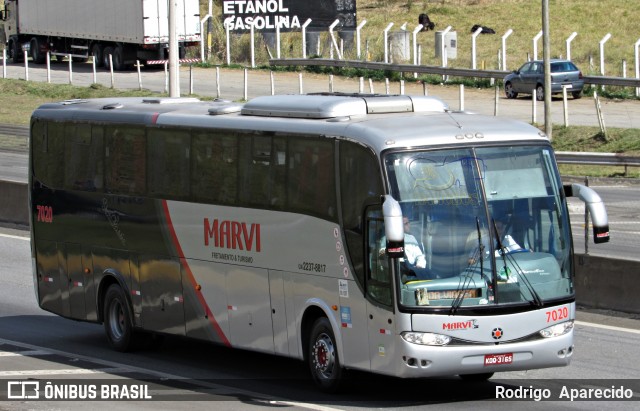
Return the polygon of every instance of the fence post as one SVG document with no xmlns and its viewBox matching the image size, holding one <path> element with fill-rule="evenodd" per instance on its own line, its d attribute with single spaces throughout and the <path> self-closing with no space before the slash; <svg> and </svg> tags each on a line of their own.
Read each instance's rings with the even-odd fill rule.
<svg viewBox="0 0 640 411">
<path fill-rule="evenodd" d="M 391 28 L 394 24 L 393 22 L 392 22 L 387 25 L 383 32 L 384 34 L 384 61 L 385 63 L 389 63 L 389 50 L 388 37 L 388 33 Z"/>
<path fill-rule="evenodd" d="M 498 111 L 499 93 L 499 86 L 497 85 L 495 86 L 494 101 L 494 116 L 498 116 Z"/>
<path fill-rule="evenodd" d="M 635 68 L 635 75 L 636 79 L 640 79 L 640 58 L 639 53 L 640 43 L 640 39 L 638 39 L 634 45 Z M 636 97 L 640 97 L 640 87 L 636 87 Z"/>
<path fill-rule="evenodd" d="M 502 37 L 502 67 L 504 71 L 507 71 L 507 62 L 506 43 L 506 39 L 513 33 L 513 29 L 508 29 Z"/>
<path fill-rule="evenodd" d="M 333 29 L 340 23 L 339 19 L 337 19 L 330 25 L 329 30 L 330 35 L 332 42 L 333 47 L 332 50 L 333 50 L 334 47 L 338 55 L 338 59 L 342 61 L 342 55 L 341 53 L 334 35 Z"/>
<path fill-rule="evenodd" d="M 404 80 L 400 80 L 400 95 L 404 95 L 405 93 L 405 82 Z"/>
<path fill-rule="evenodd" d="M 608 33 L 602 38 L 599 43 L 600 57 L 600 71 L 602 76 L 605 76 L 605 70 L 604 49 L 604 44 L 610 39 L 611 35 L 612 34 Z"/>
<path fill-rule="evenodd" d="M 220 98 L 221 93 L 220 92 L 220 67 L 218 66 L 216 66 L 216 98 Z"/>
<path fill-rule="evenodd" d="M 302 53 L 303 59 L 307 59 L 306 46 L 306 29 L 308 26 L 312 21 L 309 17 L 301 27 L 302 35 Z"/>
<path fill-rule="evenodd" d="M 228 67 L 231 63 L 230 50 L 230 25 L 228 22 L 226 25 L 225 23 L 226 39 L 226 59 Z"/>
<path fill-rule="evenodd" d="M 334 76 L 335 75 L 331 74 L 329 76 L 329 92 L 332 93 L 334 92 Z"/>
<path fill-rule="evenodd" d="M 194 85 L 194 80 L 192 68 L 194 66 L 191 64 L 189 64 L 189 95 L 193 95 Z"/>
<path fill-rule="evenodd" d="M 464 84 L 460 84 L 459 89 L 459 109 L 460 111 L 464 111 L 465 109 L 465 103 L 464 88 Z"/>
<path fill-rule="evenodd" d="M 273 71 L 270 71 L 270 82 L 271 94 L 272 96 L 275 95 L 275 88 L 274 75 Z"/>
<path fill-rule="evenodd" d="M 299 83 L 299 93 L 300 95 L 304 94 L 303 87 L 303 77 L 302 73 L 298 73 Z"/>
<path fill-rule="evenodd" d="M 247 68 L 244 68 L 244 92 L 243 97 L 244 101 L 248 101 L 248 72 Z"/>
<path fill-rule="evenodd" d="M 255 30 L 253 22 L 250 26 L 250 38 L 251 58 L 251 67 L 255 69 Z"/>
<path fill-rule="evenodd" d="M 164 62 L 164 66 L 165 82 L 164 93 L 168 93 L 169 86 L 168 69 L 168 62 L 166 61 Z M 112 66 L 110 63 L 110 67 L 112 75 L 112 89 L 113 87 L 113 73 Z M 109 55 L 109 58 L 111 64 L 111 55 Z"/>
<path fill-rule="evenodd" d="M 50 66 L 51 60 L 51 56 L 49 51 L 47 51 L 46 63 L 47 73 L 47 83 L 51 83 L 51 64 Z"/>
<path fill-rule="evenodd" d="M 389 83 L 389 79 L 387 78 L 385 78 L 385 92 L 387 95 L 390 94 Z"/>
<path fill-rule="evenodd" d="M 360 94 L 364 93 L 364 79 L 363 77 L 359 77 L 359 92 Z"/>
<path fill-rule="evenodd" d="M 594 98 L 597 115 L 598 120 L 601 132 L 602 132 L 605 138 L 606 142 L 607 138 L 606 128 L 603 116 L 599 98 L 598 94 L 594 90 Z"/>
<path fill-rule="evenodd" d="M 25 50 L 23 51 L 24 55 L 25 75 L 25 81 L 29 81 L 28 64 L 28 54 L 27 50 Z"/>
<path fill-rule="evenodd" d="M 96 62 L 96 57 L 94 56 L 92 56 L 92 68 L 93 80 L 93 84 L 95 84 L 97 83 L 97 79 Z M 139 65 L 139 62 L 138 63 Z"/>
<path fill-rule="evenodd" d="M 7 79 L 6 66 L 6 60 L 7 56 L 6 53 L 6 49 L 3 49 L 3 78 Z"/>
<path fill-rule="evenodd" d="M 567 88 L 572 86 L 570 86 L 562 85 L 563 104 L 564 122 L 564 126 L 567 127 L 569 126 L 568 115 L 567 91 Z"/>
<path fill-rule="evenodd" d="M 276 55 L 277 59 L 280 59 L 281 57 L 281 47 L 280 24 L 276 23 Z"/>
<path fill-rule="evenodd" d="M 357 59 L 360 60 L 361 58 L 361 31 L 364 26 L 367 22 L 367 20 L 363 19 L 360 24 L 356 27 L 356 43 L 357 51 L 356 49 L 357 55 Z"/>
<path fill-rule="evenodd" d="M 569 60 L 571 60 L 571 43 L 578 33 L 577 32 L 574 32 L 567 38 L 566 43 L 566 58 Z"/>
<path fill-rule="evenodd" d="M 73 82 L 72 62 L 72 58 L 71 54 L 68 54 L 68 58 L 69 76 L 69 84 L 72 84 Z"/>
<path fill-rule="evenodd" d="M 536 125 L 537 121 L 537 91 L 535 87 L 532 92 L 532 124 Z"/>
<path fill-rule="evenodd" d="M 142 90 L 142 82 L 141 71 L 140 66 L 141 68 L 140 61 L 138 60 L 136 60 L 136 64 L 138 79 L 139 90 Z M 95 69 L 95 56 L 93 60 L 94 71 Z M 94 82 L 95 84 L 95 79 Z"/>
<path fill-rule="evenodd" d="M 478 36 L 482 31 L 482 27 L 479 27 L 472 35 L 472 69 L 477 69 L 476 52 L 476 40 Z"/>
<path fill-rule="evenodd" d="M 373 80 L 370 78 L 368 79 L 369 83 L 369 90 L 371 94 L 374 94 L 374 87 Z"/>
<path fill-rule="evenodd" d="M 543 35 L 543 31 L 541 29 L 533 38 L 533 50 L 534 60 L 537 60 L 538 58 L 538 49 L 537 45 L 538 41 L 542 36 Z"/>
</svg>

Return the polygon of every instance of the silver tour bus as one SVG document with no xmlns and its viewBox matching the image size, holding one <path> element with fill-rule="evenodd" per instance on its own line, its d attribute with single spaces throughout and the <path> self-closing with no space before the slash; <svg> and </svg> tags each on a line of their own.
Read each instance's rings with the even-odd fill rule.
<svg viewBox="0 0 640 411">
<path fill-rule="evenodd" d="M 402 377 L 458 376 L 470 379 L 488 379 L 496 372 L 565 366 L 572 360 L 575 310 L 573 250 L 566 196 L 578 196 L 586 202 L 593 220 L 595 243 L 609 240 L 607 214 L 596 192 L 582 185 L 562 185 L 550 141 L 540 130 L 521 122 L 449 110 L 442 101 L 431 97 L 322 94 L 259 97 L 244 104 L 186 98 L 119 98 L 67 101 L 42 105 L 32 114 L 29 179 L 34 280 L 39 305 L 45 310 L 71 319 L 104 324 L 107 340 L 117 350 L 131 350 L 155 334 L 181 335 L 233 347 L 306 360 L 314 380 L 326 391 L 338 389 L 347 369 L 355 369 Z"/>
</svg>

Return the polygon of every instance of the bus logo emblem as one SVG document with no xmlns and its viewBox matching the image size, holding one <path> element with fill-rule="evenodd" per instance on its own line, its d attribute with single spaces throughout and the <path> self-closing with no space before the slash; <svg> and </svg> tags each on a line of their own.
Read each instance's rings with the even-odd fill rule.
<svg viewBox="0 0 640 411">
<path fill-rule="evenodd" d="M 503 334 L 503 330 L 500 328 L 494 328 L 492 331 L 492 337 L 497 340 L 502 338 Z"/>
</svg>

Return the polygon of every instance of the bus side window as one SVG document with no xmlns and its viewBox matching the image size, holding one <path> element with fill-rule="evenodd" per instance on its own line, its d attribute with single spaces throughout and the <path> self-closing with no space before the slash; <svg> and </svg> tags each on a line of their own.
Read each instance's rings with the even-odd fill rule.
<svg viewBox="0 0 640 411">
<path fill-rule="evenodd" d="M 65 126 L 65 130 L 67 137 L 65 143 L 65 179 L 64 184 L 65 188 L 74 190 L 95 191 L 101 191 L 103 188 L 104 173 L 103 142 L 104 131 L 102 126 L 93 126 L 89 124 L 76 124 L 70 123 Z"/>
<path fill-rule="evenodd" d="M 147 146 L 148 157 L 153 160 L 148 163 L 148 189 L 149 195 L 183 199 L 189 195 L 189 191 L 190 139 L 189 133 L 179 130 L 150 128 L 148 131 Z"/>
<path fill-rule="evenodd" d="M 105 132 L 106 143 L 105 152 L 105 161 L 106 165 L 105 186 L 108 193 L 146 195 L 146 157 L 145 130 L 141 127 L 129 127 L 107 126 Z"/>
<path fill-rule="evenodd" d="M 238 153 L 238 139 L 236 135 L 225 131 L 215 131 L 199 132 L 194 133 L 192 141 L 191 168 L 191 192 L 196 201 L 203 201 L 225 205 L 237 205 Z"/>
</svg>

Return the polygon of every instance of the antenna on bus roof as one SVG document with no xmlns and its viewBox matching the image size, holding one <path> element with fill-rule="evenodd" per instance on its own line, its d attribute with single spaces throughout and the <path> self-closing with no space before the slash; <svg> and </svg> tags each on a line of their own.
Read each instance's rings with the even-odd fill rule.
<svg viewBox="0 0 640 411">
<path fill-rule="evenodd" d="M 449 116 L 456 124 L 459 129 L 463 129 L 463 126 L 455 119 L 451 113 L 451 110 L 448 109 L 444 111 L 449 115 Z"/>
</svg>

